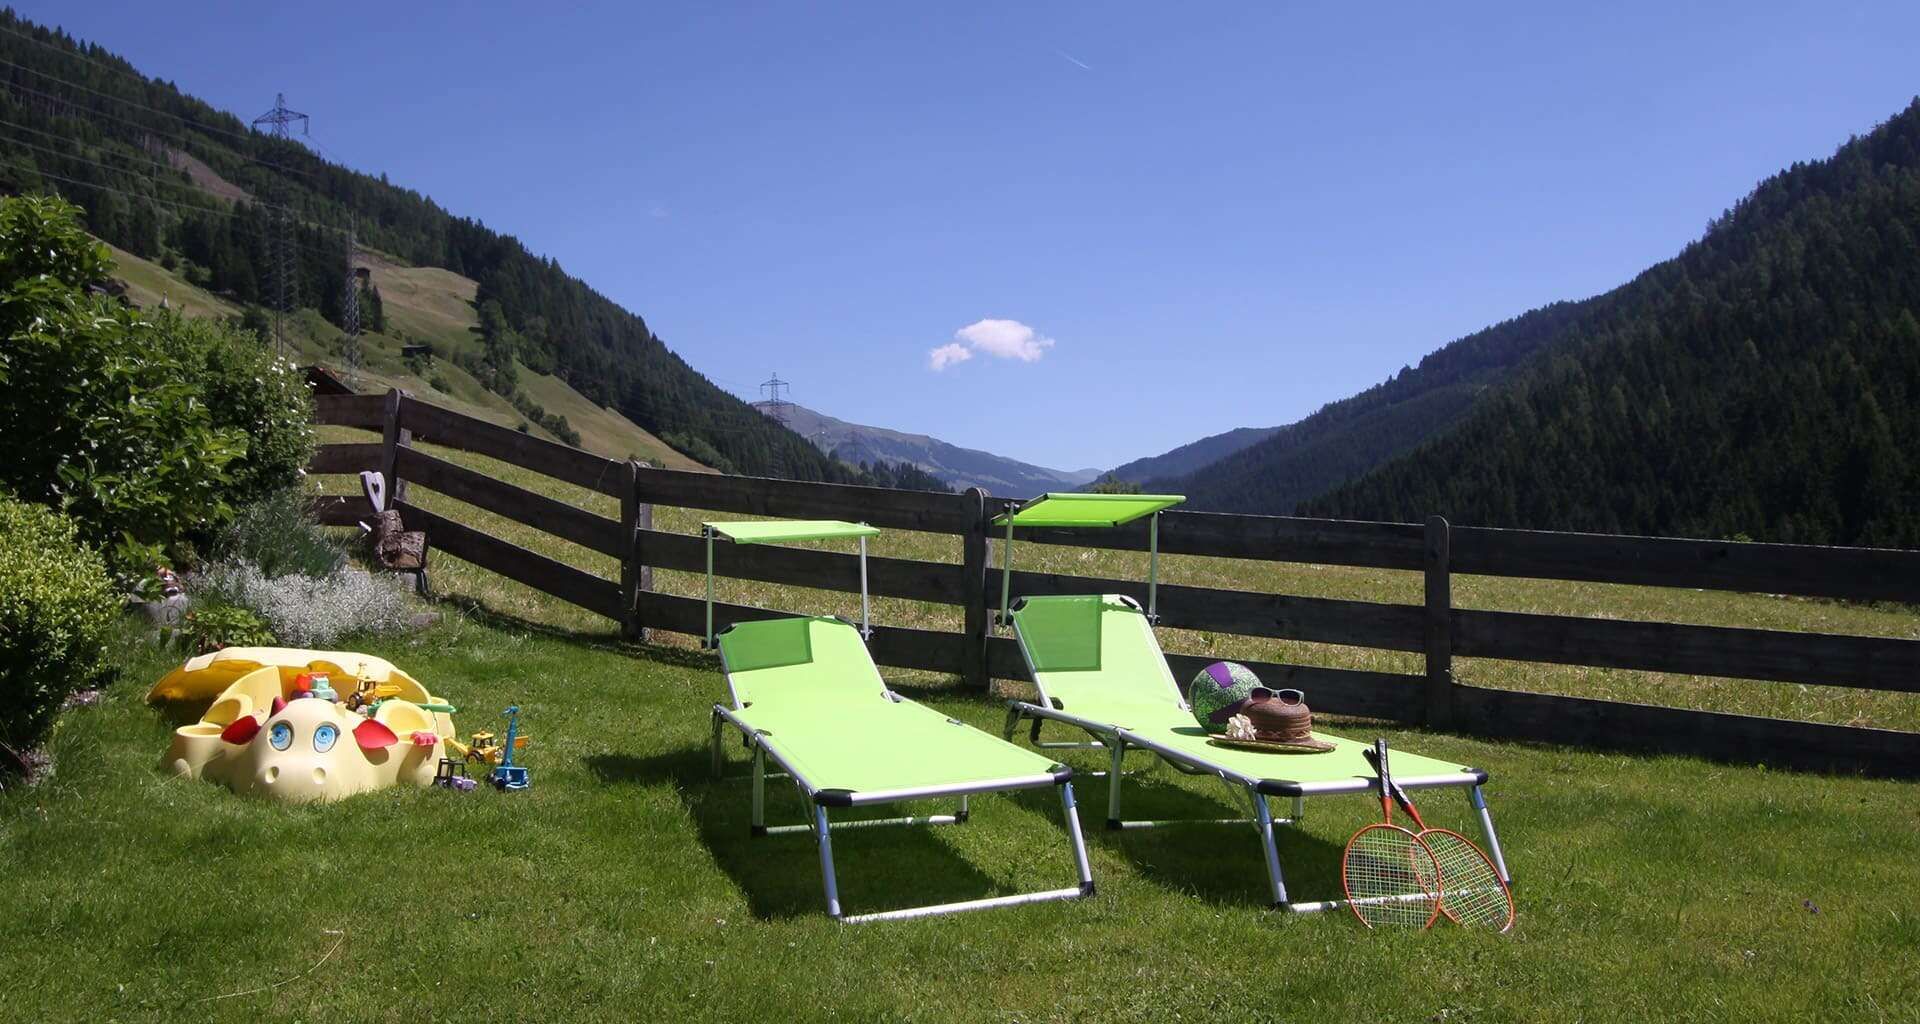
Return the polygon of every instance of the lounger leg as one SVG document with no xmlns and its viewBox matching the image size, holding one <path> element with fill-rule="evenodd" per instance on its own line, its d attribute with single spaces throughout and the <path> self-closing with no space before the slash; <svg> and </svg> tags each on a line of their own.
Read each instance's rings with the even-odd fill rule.
<svg viewBox="0 0 1920 1024">
<path fill-rule="evenodd" d="M 1116 735 L 1111 745 L 1110 769 L 1108 774 L 1109 794 L 1107 828 L 1116 830 L 1122 828 L 1122 795 L 1121 791 L 1125 745 L 1125 740 Z"/>
<path fill-rule="evenodd" d="M 724 720 L 717 710 L 711 714 L 712 722 L 711 755 L 713 776 L 717 779 L 722 778 L 724 773 L 723 734 Z"/>
<path fill-rule="evenodd" d="M 765 758 L 764 747 L 757 741 L 753 747 L 751 790 L 751 834 L 761 836 L 766 834 L 765 813 Z"/>
<path fill-rule="evenodd" d="M 1017 707 L 1009 706 L 1004 725 L 1002 739 L 1008 742 L 1012 742 L 1021 718 L 1021 712 Z"/>
<path fill-rule="evenodd" d="M 1487 850 L 1497 869 L 1502 880 L 1511 886 L 1513 882 L 1503 855 L 1490 813 L 1480 787 L 1474 786 L 1468 790 L 1468 800 L 1477 814 L 1482 832 L 1487 845 Z"/>
<path fill-rule="evenodd" d="M 1304 818 L 1304 795 L 1297 795 L 1292 798 L 1292 803 L 1290 815 L 1292 822 L 1297 823 Z"/>
<path fill-rule="evenodd" d="M 1265 795 L 1256 792 L 1252 794 L 1256 823 L 1261 839 L 1268 872 L 1273 906 L 1279 909 L 1286 909 L 1289 903 L 1278 855 L 1274 824 Z"/>
<path fill-rule="evenodd" d="M 964 823 L 968 818 L 970 813 L 969 804 L 969 797 L 963 794 L 959 799 L 959 806 L 954 818 L 954 823 Z"/>
<path fill-rule="evenodd" d="M 828 915 L 838 920 L 842 916 L 836 880 L 827 813 L 824 807 L 815 806 L 815 828 L 823 876 L 823 881 Z"/>
<path fill-rule="evenodd" d="M 1089 862 L 1071 783 L 1062 783 L 1061 793 L 1065 823 L 1070 836 L 1079 883 L 1083 894 L 1092 895 L 1094 888 Z"/>
</svg>

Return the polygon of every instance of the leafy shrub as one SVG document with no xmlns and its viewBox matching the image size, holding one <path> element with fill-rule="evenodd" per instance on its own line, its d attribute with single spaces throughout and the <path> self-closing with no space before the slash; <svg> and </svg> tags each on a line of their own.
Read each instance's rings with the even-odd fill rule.
<svg viewBox="0 0 1920 1024">
<path fill-rule="evenodd" d="M 231 519 L 235 503 L 289 484 L 311 451 L 310 412 L 304 384 L 291 364 L 274 361 L 241 329 L 164 313 L 152 319 L 87 289 L 104 283 L 111 265 L 104 251 L 79 228 L 76 208 L 55 198 L 19 197 L 0 200 L 0 379 L 9 399 L 0 405 L 0 436 L 25 442 L 0 446 L 0 482 L 26 500 L 59 508 L 75 519 L 81 540 L 107 550 L 110 566 L 125 579 L 144 578 L 159 560 L 190 561 L 195 544 L 207 542 Z"/>
<path fill-rule="evenodd" d="M 254 565 L 269 579 L 293 574 L 320 577 L 332 574 L 345 564 L 346 554 L 340 545 L 309 517 L 307 497 L 300 489 L 289 487 L 271 493 L 241 509 L 212 549 L 216 560 L 243 561 Z"/>
<path fill-rule="evenodd" d="M 276 637 L 259 617 L 242 607 L 214 602 L 206 602 L 185 615 L 184 630 L 189 642 L 199 654 L 228 647 L 271 646 L 277 643 Z"/>
<path fill-rule="evenodd" d="M 100 556 L 79 543 L 74 523 L 55 512 L 0 496 L 0 744 L 22 749 L 39 741 L 69 694 L 101 684 L 108 674 L 107 640 L 119 606 Z"/>
<path fill-rule="evenodd" d="M 326 646 L 346 634 L 394 632 L 406 627 L 411 607 L 396 576 L 375 576 L 358 569 L 346 569 L 318 578 L 295 574 L 271 578 L 258 567 L 242 560 L 217 563 L 188 579 L 188 590 L 196 596 L 247 608 L 258 614 L 281 643 L 307 647 Z"/>
</svg>

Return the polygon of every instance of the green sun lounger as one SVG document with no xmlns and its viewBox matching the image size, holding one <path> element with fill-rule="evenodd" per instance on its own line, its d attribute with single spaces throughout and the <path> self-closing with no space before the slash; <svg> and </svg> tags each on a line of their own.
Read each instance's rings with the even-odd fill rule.
<svg viewBox="0 0 1920 1024">
<path fill-rule="evenodd" d="M 1083 896 L 1094 890 L 1074 801 L 1070 768 L 901 696 L 886 686 L 864 644 L 863 631 L 836 617 L 793 617 L 733 623 L 715 636 L 732 705 L 712 708 L 712 757 L 716 776 L 723 770 L 723 737 L 728 725 L 737 730 L 752 752 L 751 831 L 756 836 L 811 831 L 817 843 L 829 916 L 848 922 L 914 917 Z M 1070 887 L 856 915 L 842 915 L 830 835 L 832 829 L 894 824 L 952 824 L 966 821 L 970 794 L 1057 787 L 1079 881 Z M 768 758 L 797 786 L 812 812 L 809 824 L 768 828 L 765 822 L 765 786 Z M 829 810 L 947 797 L 958 798 L 957 813 L 829 823 Z M 785 534 L 768 524 L 713 524 L 708 532 L 744 544 L 837 535 L 820 531 L 829 524 L 797 523 Z M 734 533 L 733 525 L 754 526 Z"/>
<path fill-rule="evenodd" d="M 1175 822 L 1129 821 L 1122 814 L 1123 757 L 1130 750 L 1148 751 L 1182 772 L 1216 777 L 1248 802 L 1263 847 L 1273 906 L 1298 912 L 1324 910 L 1342 905 L 1340 901 L 1296 902 L 1289 900 L 1273 830 L 1301 820 L 1306 796 L 1377 793 L 1376 776 L 1362 755 L 1367 745 L 1317 731 L 1314 736 L 1335 746 L 1325 753 L 1281 754 L 1214 745 L 1196 720 L 1173 677 L 1153 631 L 1153 616 L 1130 598 L 1117 595 L 1031 596 L 1004 608 L 1039 694 L 1039 702 L 1009 701 L 1004 736 L 1011 741 L 1023 721 L 1031 721 L 1030 743 L 1043 748 L 1094 747 L 1110 751 L 1108 828 L 1146 828 Z M 1112 526 L 1158 512 L 1181 499 L 1171 496 L 1129 495 L 1131 505 L 1092 495 L 1049 495 L 1007 513 L 997 524 L 1011 526 Z M 1501 876 L 1511 882 L 1481 790 L 1486 772 L 1413 754 L 1395 752 L 1395 778 L 1406 788 L 1458 787 L 1465 789 Z M 1091 743 L 1043 741 L 1040 726 L 1049 720 L 1085 731 Z M 1289 816 L 1274 817 L 1268 802 L 1271 797 L 1290 798 Z M 1150 533 L 1155 551 L 1150 572 L 1157 574 L 1157 522 Z M 1003 580 L 1010 579 L 1010 553 L 1003 556 Z M 1247 824 L 1248 818 L 1233 818 L 1219 823 Z"/>
</svg>

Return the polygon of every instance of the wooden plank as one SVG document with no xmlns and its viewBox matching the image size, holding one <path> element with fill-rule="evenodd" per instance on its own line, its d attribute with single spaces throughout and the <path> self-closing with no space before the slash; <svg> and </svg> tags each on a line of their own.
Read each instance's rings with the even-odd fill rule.
<svg viewBox="0 0 1920 1024">
<path fill-rule="evenodd" d="M 802 519 L 837 519 L 866 523 L 884 528 L 955 534 L 964 533 L 978 518 L 977 506 L 970 506 L 963 495 L 655 469 L 644 475 L 642 499 L 650 503 L 720 512 Z"/>
<path fill-rule="evenodd" d="M 386 483 L 385 499 L 388 508 L 397 508 L 407 497 L 406 481 L 398 474 L 397 463 L 399 453 L 411 446 L 412 432 L 403 425 L 401 406 L 408 394 L 402 389 L 391 389 L 385 397 L 382 450 L 380 472 Z"/>
<path fill-rule="evenodd" d="M 618 584 L 527 550 L 414 505 L 402 503 L 399 507 L 408 528 L 427 531 L 430 544 L 439 550 L 615 621 L 621 620 Z"/>
<path fill-rule="evenodd" d="M 471 451 L 618 498 L 622 476 L 618 462 L 447 410 L 409 397 L 402 404 L 402 421 L 423 441 Z"/>
<path fill-rule="evenodd" d="M 1454 653 L 1464 657 L 1480 657 L 1909 692 L 1920 692 L 1920 641 L 1903 639 L 1472 610 L 1453 611 Z"/>
<path fill-rule="evenodd" d="M 375 471 L 379 469 L 383 445 L 377 442 L 333 443 L 318 445 L 305 470 L 310 474 L 357 474 L 363 471 Z"/>
<path fill-rule="evenodd" d="M 964 494 L 975 507 L 972 521 L 962 536 L 961 601 L 964 611 L 964 638 L 961 675 L 968 686 L 985 690 L 990 682 L 987 665 L 986 642 L 991 620 L 988 605 L 991 593 L 985 584 L 989 553 L 986 531 L 987 493 L 979 488 L 971 488 Z"/>
<path fill-rule="evenodd" d="M 1457 527 L 1453 531 L 1453 560 L 1455 573 L 1782 594 L 1920 603 L 1920 551 L 1755 543 Z"/>
<path fill-rule="evenodd" d="M 722 540 L 714 544 L 714 572 L 718 576 L 854 593 L 859 591 L 858 555 L 831 551 L 764 545 L 737 545 Z M 956 605 L 964 599 L 961 565 L 879 557 L 868 558 L 869 591 L 876 595 Z M 645 529 L 638 534 L 645 559 L 652 567 L 700 573 L 705 573 L 706 542 L 702 537 Z"/>
<path fill-rule="evenodd" d="M 310 512 L 317 524 L 329 526 L 355 526 L 364 521 L 372 521 L 373 509 L 363 494 L 331 496 L 317 496 L 310 503 Z"/>
<path fill-rule="evenodd" d="M 962 636 L 957 633 L 875 625 L 867 647 L 877 665 L 953 673 L 959 670 Z M 701 636 L 705 629 L 704 600 L 654 592 L 642 592 L 639 597 L 641 615 L 650 628 Z M 719 631 L 736 622 L 789 617 L 808 613 L 793 612 L 716 602 L 714 606 L 715 630 Z"/>
<path fill-rule="evenodd" d="M 1424 611 L 1412 606 L 1162 584 L 1158 587 L 1159 626 L 1402 651 L 1421 651 L 1424 647 Z M 1146 583 L 1014 570 L 1012 591 L 1013 597 L 1073 594 L 1121 594 L 1146 604 Z M 1000 592 L 1001 571 L 994 566 L 986 572 L 987 592 L 996 603 Z"/>
<path fill-rule="evenodd" d="M 1418 724 L 1422 717 L 1422 676 L 1251 661 L 1240 661 L 1271 686 L 1301 689 L 1315 713 L 1341 714 Z M 989 670 L 994 678 L 1022 681 L 1031 680 L 1015 639 L 995 635 L 987 643 Z M 1217 655 L 1201 655 L 1172 652 L 1164 655 L 1177 685 L 1183 689 L 1188 681 L 1211 663 L 1221 660 Z"/>
<path fill-rule="evenodd" d="M 620 588 L 623 613 L 622 635 L 631 641 L 641 639 L 635 606 L 643 567 L 639 564 L 635 537 L 641 512 L 641 505 L 638 500 L 637 476 L 641 465 L 632 459 L 624 464 L 625 477 L 621 486 L 621 518 L 618 525 L 617 552 L 620 564 Z"/>
<path fill-rule="evenodd" d="M 613 557 L 619 557 L 622 551 L 620 523 L 569 504 L 519 487 L 413 449 L 401 449 L 397 463 L 401 480 L 411 480 L 439 493 Z"/>
<path fill-rule="evenodd" d="M 1425 613 L 1425 723 L 1429 728 L 1444 729 L 1449 727 L 1452 716 L 1452 635 L 1449 524 L 1442 516 L 1431 516 L 1426 523 L 1426 563 L 1424 577 Z"/>
<path fill-rule="evenodd" d="M 1305 695 L 1306 701 L 1315 713 L 1341 714 L 1418 724 L 1423 717 L 1422 696 L 1423 677 L 1412 675 L 1252 661 L 1240 661 L 1269 687 L 1300 689 Z M 1176 680 L 1182 687 L 1207 666 L 1222 659 L 1217 656 L 1172 652 L 1165 656 Z"/>
<path fill-rule="evenodd" d="M 1420 525 L 1210 513 L 1171 511 L 1161 514 L 1160 543 L 1161 553 L 1240 558 L 1254 560 L 1418 570 L 1424 566 L 1424 531 Z M 1016 549 L 1021 542 L 1072 545 L 1093 548 L 1144 551 L 1148 550 L 1148 521 L 1143 519 L 1116 529 L 1038 529 L 1016 531 Z"/>
<path fill-rule="evenodd" d="M 378 431 L 384 424 L 385 394 L 352 394 L 348 395 L 314 395 L 314 422 L 319 425 L 331 425 L 357 427 Z"/>
<path fill-rule="evenodd" d="M 1488 736 L 1582 747 L 1689 756 L 1809 770 L 1851 772 L 1911 778 L 1920 776 L 1920 733 L 1832 725 L 1582 698 L 1489 689 L 1464 685 L 1456 687 L 1456 716 L 1461 727 Z"/>
</svg>

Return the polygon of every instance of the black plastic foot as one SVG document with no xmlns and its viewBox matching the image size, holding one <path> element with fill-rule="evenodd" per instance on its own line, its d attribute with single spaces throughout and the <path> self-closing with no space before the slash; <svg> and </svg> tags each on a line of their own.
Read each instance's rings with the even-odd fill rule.
<svg viewBox="0 0 1920 1024">
<path fill-rule="evenodd" d="M 1095 882 L 1088 881 L 1081 884 L 1081 897 L 1089 897 L 1094 895 L 1096 891 Z"/>
<path fill-rule="evenodd" d="M 959 810 L 954 815 L 954 823 L 958 824 L 965 823 L 969 820 L 970 814 L 970 810 Z"/>
<path fill-rule="evenodd" d="M 768 830 L 766 826 L 762 825 L 752 825 L 750 828 L 750 835 L 754 837 L 763 837 L 768 834 Z"/>
<path fill-rule="evenodd" d="M 1123 823 L 1120 819 L 1110 818 L 1106 822 L 1106 828 L 1111 831 L 1119 831 L 1123 829 Z"/>
</svg>

